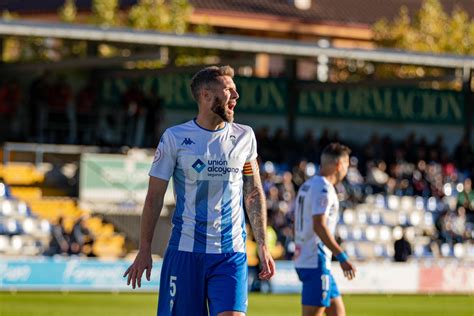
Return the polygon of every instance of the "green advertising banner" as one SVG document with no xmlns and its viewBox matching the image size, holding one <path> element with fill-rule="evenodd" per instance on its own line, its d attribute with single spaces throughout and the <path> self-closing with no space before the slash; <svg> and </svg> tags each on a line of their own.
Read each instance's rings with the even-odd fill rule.
<svg viewBox="0 0 474 316">
<path fill-rule="evenodd" d="M 236 77 L 235 80 L 240 97 L 238 104 L 239 110 L 243 113 L 284 114 L 286 110 L 287 90 L 287 82 L 283 79 L 266 79 L 243 77 Z M 189 86 L 192 75 L 186 74 L 163 74 L 161 75 L 144 77 L 137 80 L 141 88 L 147 93 L 152 91 L 157 94 L 163 99 L 165 108 L 172 109 L 187 109 L 194 110 L 197 106 L 192 96 Z M 108 78 L 103 81 L 101 91 L 101 95 L 103 99 L 110 103 L 121 104 L 120 96 L 124 94 L 133 80 L 128 78 Z"/>
<path fill-rule="evenodd" d="M 300 82 L 297 100 L 297 115 L 307 117 L 347 119 L 353 120 L 357 119 L 375 121 L 423 123 L 460 125 L 464 123 L 464 98 L 462 92 L 413 88 L 415 87 L 379 87 L 329 86 L 309 88 L 305 87 L 312 82 Z M 248 77 L 236 77 L 235 80 L 240 97 L 238 104 L 238 111 L 242 113 L 286 115 L 288 103 L 288 80 L 271 78 L 267 79 Z M 135 80 L 146 93 L 157 94 L 163 99 L 163 105 L 165 109 L 183 109 L 196 110 L 196 104 L 192 97 L 189 85 L 192 74 L 174 74 L 170 73 L 151 76 L 145 76 Z M 101 97 L 110 104 L 121 104 L 121 98 L 134 79 L 113 76 L 104 79 L 101 89 Z"/>
<path fill-rule="evenodd" d="M 298 115 L 334 118 L 361 119 L 375 121 L 410 122 L 452 124 L 456 125 L 463 124 L 464 108 L 464 99 L 461 92 L 410 88 L 370 88 L 366 87 L 358 88 L 340 87 L 331 89 L 303 91 L 299 94 L 298 109 Z"/>
<path fill-rule="evenodd" d="M 81 202 L 100 203 L 106 203 L 143 204 L 146 194 L 149 179 L 148 174 L 153 158 L 154 157 L 136 157 L 132 155 L 89 154 L 83 154 L 81 157 L 80 170 L 80 190 L 79 195 Z"/>
<path fill-rule="evenodd" d="M 145 199 L 148 187 L 149 179 L 148 173 L 152 163 L 153 157 L 141 151 L 131 151 L 130 155 L 94 154 L 82 154 L 80 165 L 79 197 L 81 207 L 91 209 L 97 212 L 141 212 Z M 173 183 L 171 178 L 164 199 L 164 205 L 168 207 L 175 204 L 173 189 Z M 164 210 L 161 215 L 166 215 L 168 211 Z"/>
</svg>

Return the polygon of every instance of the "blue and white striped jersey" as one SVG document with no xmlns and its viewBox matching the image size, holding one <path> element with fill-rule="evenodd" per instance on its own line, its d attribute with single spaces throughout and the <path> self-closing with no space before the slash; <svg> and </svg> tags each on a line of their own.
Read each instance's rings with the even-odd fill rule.
<svg viewBox="0 0 474 316">
<path fill-rule="evenodd" d="M 336 226 L 339 216 L 339 203 L 336 191 L 333 185 L 329 182 L 324 177 L 316 175 L 304 183 L 300 188 L 296 197 L 295 210 L 295 241 L 297 250 L 295 254 L 295 268 L 317 268 L 322 265 L 323 269 L 330 269 L 332 253 L 323 243 L 313 228 L 313 216 L 320 214 L 327 214 L 327 225 L 332 235 L 334 235 Z"/>
<path fill-rule="evenodd" d="M 228 123 L 220 130 L 212 131 L 200 127 L 194 119 L 183 124 L 172 127 L 165 131 L 159 143 L 149 175 L 161 179 L 168 180 L 173 176 L 176 201 L 176 207 L 172 221 L 173 227 L 168 247 L 176 250 L 201 253 L 222 253 L 245 252 L 245 219 L 243 207 L 243 167 L 246 162 L 256 159 L 257 153 L 255 136 L 253 131 L 250 127 L 234 123 Z"/>
</svg>

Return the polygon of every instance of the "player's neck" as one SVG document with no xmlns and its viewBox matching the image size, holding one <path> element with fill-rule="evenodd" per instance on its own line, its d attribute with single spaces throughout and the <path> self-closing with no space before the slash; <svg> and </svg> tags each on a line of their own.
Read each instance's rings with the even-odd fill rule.
<svg viewBox="0 0 474 316">
<path fill-rule="evenodd" d="M 333 185 L 336 185 L 337 183 L 337 179 L 336 175 L 332 172 L 328 172 L 327 170 L 321 169 L 320 174 L 320 176 L 324 177 L 325 179 Z"/>
<path fill-rule="evenodd" d="M 225 127 L 225 123 L 221 118 L 216 115 L 212 115 L 212 116 L 199 113 L 197 117 L 196 118 L 196 123 L 201 127 L 210 130 L 217 130 L 221 129 Z"/>
</svg>

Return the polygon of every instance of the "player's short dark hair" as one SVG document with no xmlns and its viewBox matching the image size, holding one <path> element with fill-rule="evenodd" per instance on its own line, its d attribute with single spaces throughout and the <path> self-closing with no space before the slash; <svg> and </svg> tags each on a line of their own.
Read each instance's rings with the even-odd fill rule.
<svg viewBox="0 0 474 316">
<path fill-rule="evenodd" d="M 341 143 L 336 142 L 328 144 L 323 150 L 321 156 L 321 160 L 326 160 L 336 162 L 341 158 L 347 155 L 348 157 L 351 153 L 351 149 L 348 146 L 340 144 Z"/>
<path fill-rule="evenodd" d="M 218 83 L 218 77 L 225 76 L 230 76 L 232 79 L 234 76 L 234 69 L 228 65 L 223 66 L 212 66 L 204 68 L 197 72 L 193 77 L 190 85 L 192 94 L 194 99 L 198 102 L 201 88 L 211 83 Z"/>
</svg>

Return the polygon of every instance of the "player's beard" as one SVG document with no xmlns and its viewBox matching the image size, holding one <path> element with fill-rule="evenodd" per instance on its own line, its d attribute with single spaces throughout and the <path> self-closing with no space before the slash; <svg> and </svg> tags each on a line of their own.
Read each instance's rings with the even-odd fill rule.
<svg viewBox="0 0 474 316">
<path fill-rule="evenodd" d="M 214 101 L 212 105 L 211 110 L 216 114 L 225 122 L 232 123 L 234 119 L 233 114 L 228 114 L 226 110 L 226 108 L 227 110 L 226 103 L 217 96 L 215 96 Z"/>
</svg>

